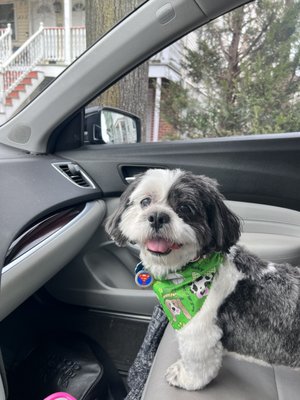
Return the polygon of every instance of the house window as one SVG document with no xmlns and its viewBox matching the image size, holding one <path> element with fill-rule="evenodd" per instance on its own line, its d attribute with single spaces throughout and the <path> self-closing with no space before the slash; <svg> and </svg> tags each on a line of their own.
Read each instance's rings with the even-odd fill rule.
<svg viewBox="0 0 300 400">
<path fill-rule="evenodd" d="M 8 4 L 0 4 L 0 29 L 6 28 L 8 23 L 12 24 L 11 25 L 12 31 L 12 38 L 15 39 L 15 21 L 14 8 L 14 4 L 10 3 Z"/>
<path fill-rule="evenodd" d="M 85 11 L 85 6 L 83 2 L 75 2 L 77 3 L 73 4 L 72 9 L 72 11 L 76 12 L 80 12 Z"/>
<path fill-rule="evenodd" d="M 73 26 L 85 26 L 85 2 L 84 0 L 82 1 L 73 0 L 72 5 L 72 20 Z"/>
</svg>

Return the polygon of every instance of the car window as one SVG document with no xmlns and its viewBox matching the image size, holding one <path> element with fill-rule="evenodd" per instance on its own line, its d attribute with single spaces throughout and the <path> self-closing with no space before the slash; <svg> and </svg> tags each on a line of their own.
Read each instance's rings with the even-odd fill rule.
<svg viewBox="0 0 300 400">
<path fill-rule="evenodd" d="M 126 16 L 147 0 L 105 0 L 101 1 L 87 0 L 58 0 L 54 1 L 40 0 L 32 0 L 24 1 L 14 0 L 6 1 L 0 0 L 0 126 L 17 113 L 42 91 L 89 47 Z"/>
<path fill-rule="evenodd" d="M 92 102 L 90 105 L 113 106 L 134 114 L 141 118 L 142 131 L 141 140 L 145 142 L 152 142 L 181 139 L 185 140 L 231 136 L 275 133 L 298 132 L 300 125 L 300 93 L 299 88 L 300 72 L 299 68 L 300 50 L 299 41 L 300 1 L 260 0 L 241 7 L 215 20 L 184 37 L 155 55 Z"/>
</svg>

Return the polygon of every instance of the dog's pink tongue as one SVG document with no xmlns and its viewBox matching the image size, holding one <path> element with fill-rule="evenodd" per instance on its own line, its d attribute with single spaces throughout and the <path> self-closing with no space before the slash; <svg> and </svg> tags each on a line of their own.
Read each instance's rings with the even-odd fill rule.
<svg viewBox="0 0 300 400">
<path fill-rule="evenodd" d="M 166 240 L 162 239 L 151 239 L 153 240 L 149 240 L 146 244 L 148 250 L 159 253 L 165 253 L 170 250 L 171 246 L 172 248 L 172 243 Z"/>
</svg>

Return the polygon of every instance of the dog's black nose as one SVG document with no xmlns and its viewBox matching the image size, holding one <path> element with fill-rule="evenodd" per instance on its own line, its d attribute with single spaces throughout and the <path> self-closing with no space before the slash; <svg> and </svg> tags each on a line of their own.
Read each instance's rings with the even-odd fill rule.
<svg viewBox="0 0 300 400">
<path fill-rule="evenodd" d="M 149 215 L 148 220 L 150 222 L 150 226 L 156 230 L 157 231 L 165 224 L 169 223 L 170 222 L 170 218 L 168 214 L 161 212 L 159 213 L 153 213 Z"/>
</svg>

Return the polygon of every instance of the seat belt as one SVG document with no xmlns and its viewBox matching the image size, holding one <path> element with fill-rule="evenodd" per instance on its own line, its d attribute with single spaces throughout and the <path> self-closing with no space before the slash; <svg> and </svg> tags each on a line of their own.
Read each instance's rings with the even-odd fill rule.
<svg viewBox="0 0 300 400">
<path fill-rule="evenodd" d="M 0 400 L 4 400 L 8 398 L 8 386 L 6 374 L 5 368 L 3 360 L 1 348 L 0 350 L 0 374 L 2 382 L 2 389 L 0 386 Z"/>
</svg>

